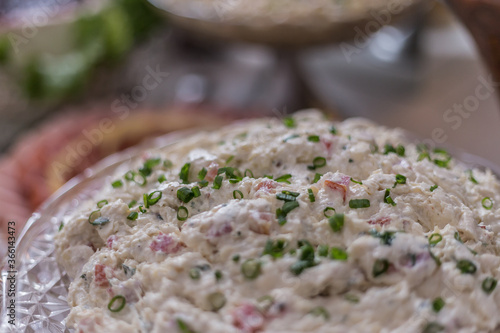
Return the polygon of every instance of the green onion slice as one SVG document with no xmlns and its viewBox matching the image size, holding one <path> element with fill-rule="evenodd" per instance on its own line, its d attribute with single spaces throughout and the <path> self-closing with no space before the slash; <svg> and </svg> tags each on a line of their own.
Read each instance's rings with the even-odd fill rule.
<svg viewBox="0 0 500 333">
<path fill-rule="evenodd" d="M 181 205 L 178 209 L 177 214 L 177 219 L 181 221 L 185 221 L 188 218 L 189 214 L 188 209 L 186 207 L 182 206 Z"/>
<path fill-rule="evenodd" d="M 493 208 L 493 200 L 489 197 L 485 197 L 482 201 L 482 205 L 485 209 L 490 210 Z"/>
<path fill-rule="evenodd" d="M 376 260 L 375 260 L 372 271 L 373 277 L 377 277 L 385 273 L 386 273 L 389 268 L 390 264 L 388 260 L 384 259 L 378 259 Z"/>
<path fill-rule="evenodd" d="M 292 176 L 291 174 L 288 174 L 281 176 L 275 179 L 276 182 L 281 182 L 289 184 L 291 184 L 289 180 Z"/>
<path fill-rule="evenodd" d="M 119 188 L 123 186 L 123 182 L 121 180 L 117 180 L 111 183 L 111 184 L 113 188 Z"/>
<path fill-rule="evenodd" d="M 260 274 L 261 270 L 261 263 L 259 260 L 255 259 L 248 259 L 242 264 L 241 269 L 242 274 L 248 279 L 253 279 L 257 278 Z"/>
<path fill-rule="evenodd" d="M 439 233 L 435 233 L 431 235 L 428 240 L 429 241 L 429 245 L 432 247 L 436 245 L 440 242 L 441 242 L 443 238 Z"/>
<path fill-rule="evenodd" d="M 473 274 L 475 273 L 477 269 L 475 265 L 475 264 L 468 260 L 464 259 L 460 260 L 458 260 L 456 264 L 456 268 L 460 270 L 462 274 Z"/>
<path fill-rule="evenodd" d="M 236 199 L 243 199 L 244 197 L 243 193 L 239 190 L 234 190 L 233 193 L 233 198 Z"/>
<path fill-rule="evenodd" d="M 363 208 L 367 208 L 370 207 L 370 201 L 367 199 L 351 199 L 349 203 L 349 207 L 353 209 Z"/>
<path fill-rule="evenodd" d="M 323 212 L 325 217 L 328 218 L 332 217 L 335 212 L 336 212 L 335 208 L 331 207 L 326 207 Z M 330 215 L 329 212 L 332 212 Z"/>
<path fill-rule="evenodd" d="M 497 285 L 497 281 L 495 278 L 491 277 L 488 277 L 482 281 L 482 287 L 483 291 L 487 294 L 491 294 L 493 292 Z"/>
<path fill-rule="evenodd" d="M 128 220 L 133 220 L 131 221 L 137 220 L 138 217 L 138 213 L 136 212 L 131 212 L 127 217 Z"/>
<path fill-rule="evenodd" d="M 182 187 L 177 190 L 177 198 L 182 201 L 182 202 L 187 203 L 192 200 L 195 196 L 195 193 L 190 189 L 186 187 Z"/>
<path fill-rule="evenodd" d="M 211 188 L 216 189 L 220 189 L 222 185 L 223 177 L 223 176 L 218 175 L 220 176 L 216 176 L 213 183 L 213 187 Z"/>
<path fill-rule="evenodd" d="M 308 141 L 313 142 L 318 142 L 320 141 L 320 137 L 317 135 L 312 135 L 308 136 Z"/>
<path fill-rule="evenodd" d="M 156 204 L 162 197 L 162 192 L 160 191 L 154 191 L 148 195 L 144 195 L 145 202 L 144 203 L 146 208 L 148 208 L 151 206 Z"/>
<path fill-rule="evenodd" d="M 124 308 L 126 304 L 126 300 L 124 296 L 120 295 L 115 295 L 111 300 L 108 305 L 108 309 L 112 312 L 119 312 Z M 115 302 L 119 302 L 117 306 L 114 306 Z"/>
<path fill-rule="evenodd" d="M 97 205 L 98 208 L 102 208 L 104 206 L 108 204 L 108 201 L 106 200 L 102 200 L 98 202 Z"/>
<path fill-rule="evenodd" d="M 226 297 L 220 292 L 215 292 L 210 294 L 206 297 L 211 306 L 211 310 L 213 311 L 217 311 L 221 309 L 226 303 Z"/>
<path fill-rule="evenodd" d="M 335 214 L 329 218 L 329 224 L 334 233 L 340 232 L 343 228 L 344 224 L 344 214 Z"/>
<path fill-rule="evenodd" d="M 384 203 L 386 203 L 392 205 L 392 206 L 396 206 L 396 204 L 392 198 L 391 199 L 390 193 L 390 189 L 386 189 L 385 191 L 384 198 Z"/>
<path fill-rule="evenodd" d="M 348 258 L 348 253 L 343 249 L 335 247 L 332 247 L 330 250 L 329 257 L 330 259 L 335 260 L 346 261 Z"/>
<path fill-rule="evenodd" d="M 189 177 L 190 163 L 185 163 L 187 164 L 184 164 L 180 171 L 179 176 L 183 183 L 185 184 L 189 183 L 188 178 Z"/>
<path fill-rule="evenodd" d="M 326 164 L 326 158 L 317 156 L 313 160 L 313 165 L 309 166 L 308 167 L 309 170 L 315 170 L 319 168 L 324 167 Z"/>
<path fill-rule="evenodd" d="M 399 184 L 406 184 L 407 180 L 407 177 L 401 174 L 397 174 L 396 176 L 396 180 L 393 187 L 394 188 Z"/>
<path fill-rule="evenodd" d="M 247 177 L 251 178 L 255 178 L 253 173 L 250 169 L 246 169 L 244 172 L 244 176 Z"/>
</svg>

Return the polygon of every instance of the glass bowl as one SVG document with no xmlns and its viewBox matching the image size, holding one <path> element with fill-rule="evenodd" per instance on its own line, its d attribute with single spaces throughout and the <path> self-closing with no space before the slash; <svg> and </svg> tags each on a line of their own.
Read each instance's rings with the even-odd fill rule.
<svg viewBox="0 0 500 333">
<path fill-rule="evenodd" d="M 16 294 L 13 298 L 7 295 L 10 286 L 8 269 L 4 259 L 1 280 L 3 290 L 1 298 L 2 310 L 0 325 L 0 332 L 75 332 L 65 327 L 65 319 L 70 312 L 70 308 L 66 300 L 70 279 L 57 263 L 55 256 L 54 236 L 58 231 L 62 216 L 79 205 L 80 202 L 89 199 L 101 188 L 103 183 L 109 183 L 111 175 L 120 168 L 123 162 L 139 159 L 145 149 L 160 149 L 174 144 L 189 135 L 200 130 L 187 130 L 168 134 L 127 150 L 108 157 L 81 175 L 69 181 L 56 193 L 31 217 L 18 238 L 16 249 L 16 283 Z M 500 175 L 500 167 L 486 160 L 450 147 L 446 147 L 453 156 L 468 166 L 483 169 L 487 168 L 493 171 L 496 175 Z M 17 327 L 8 324 L 8 307 L 12 298 L 16 303 Z M 415 142 L 415 136 L 408 134 L 409 142 Z"/>
</svg>

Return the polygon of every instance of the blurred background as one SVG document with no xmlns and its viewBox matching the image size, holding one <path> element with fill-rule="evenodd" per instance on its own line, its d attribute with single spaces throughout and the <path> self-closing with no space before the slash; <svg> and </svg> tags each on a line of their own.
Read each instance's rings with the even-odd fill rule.
<svg viewBox="0 0 500 333">
<path fill-rule="evenodd" d="M 494 165 L 500 165 L 500 116 L 494 63 L 500 59 L 500 34 L 494 39 L 478 40 L 482 34 L 469 14 L 486 22 L 492 10 L 460 11 L 474 1 L 451 1 L 453 8 L 469 29 L 442 2 L 419 0 L 336 1 L 312 0 L 284 6 L 285 0 L 261 0 L 257 1 L 227 0 L 0 0 L 0 217 L 1 233 L 5 233 L 5 221 L 15 220 L 19 228 L 37 207 L 66 181 L 106 156 L 154 136 L 180 129 L 224 124 L 237 119 L 261 116 L 279 117 L 302 108 L 320 108 L 336 119 L 357 116 L 367 117 L 383 125 L 405 128 L 431 146 L 454 146 L 489 160 Z M 497 49 L 499 58 L 490 57 Z"/>
</svg>

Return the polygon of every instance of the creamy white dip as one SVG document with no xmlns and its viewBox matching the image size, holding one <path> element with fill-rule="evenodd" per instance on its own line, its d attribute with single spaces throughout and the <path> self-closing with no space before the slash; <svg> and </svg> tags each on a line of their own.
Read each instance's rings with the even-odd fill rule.
<svg viewBox="0 0 500 333">
<path fill-rule="evenodd" d="M 434 150 L 409 143 L 401 131 L 381 127 L 362 119 L 352 119 L 333 124 L 317 111 L 299 112 L 285 122 L 277 119 L 255 120 L 232 125 L 215 132 L 194 135 L 164 149 L 145 152 L 142 160 L 124 164 L 122 169 L 105 182 L 101 191 L 66 218 L 56 240 L 59 262 L 73 278 L 69 293 L 70 314 L 67 323 L 81 332 L 215 332 L 492 332 L 500 325 L 500 293 L 495 280 L 499 278 L 500 183 L 490 171 L 469 170 L 442 150 Z"/>
</svg>

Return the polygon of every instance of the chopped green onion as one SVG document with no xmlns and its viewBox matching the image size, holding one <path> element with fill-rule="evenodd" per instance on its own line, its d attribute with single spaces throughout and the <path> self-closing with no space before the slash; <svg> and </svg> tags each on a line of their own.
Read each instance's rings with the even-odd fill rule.
<svg viewBox="0 0 500 333">
<path fill-rule="evenodd" d="M 319 173 L 316 173 L 314 179 L 313 178 L 313 183 L 317 183 L 323 175 Z"/>
<path fill-rule="evenodd" d="M 124 274 L 128 277 L 130 277 L 134 275 L 136 271 L 136 268 L 132 268 L 124 264 L 122 264 L 122 267 L 124 271 Z"/>
<path fill-rule="evenodd" d="M 148 208 L 151 206 L 156 204 L 162 197 L 162 192 L 160 191 L 155 191 L 147 195 L 145 193 L 144 197 L 145 201 L 144 203 L 146 208 Z"/>
<path fill-rule="evenodd" d="M 430 187 L 430 191 L 432 192 L 438 188 L 438 185 L 434 185 Z"/>
<path fill-rule="evenodd" d="M 333 126 L 331 126 L 330 129 L 330 133 L 334 135 L 337 135 L 338 133 L 335 127 Z"/>
<path fill-rule="evenodd" d="M 139 169 L 139 173 L 146 177 L 150 175 L 152 172 L 152 170 L 153 168 L 161 163 L 161 159 L 159 158 L 152 158 L 147 160 L 146 160 L 142 168 Z"/>
<path fill-rule="evenodd" d="M 111 184 L 113 188 L 119 188 L 123 186 L 123 182 L 121 180 L 117 180 L 111 183 Z"/>
<path fill-rule="evenodd" d="M 126 300 L 124 296 L 120 295 L 115 295 L 111 300 L 108 305 L 108 309 L 112 312 L 118 312 L 122 310 L 125 306 L 126 304 Z M 120 304 L 116 307 L 112 307 L 117 300 L 119 303 Z"/>
<path fill-rule="evenodd" d="M 148 211 L 144 209 L 142 205 L 141 204 L 138 208 L 141 213 L 145 213 Z"/>
<path fill-rule="evenodd" d="M 318 157 L 320 156 L 313 158 L 313 165 L 309 166 L 308 167 L 309 170 L 315 170 L 319 168 L 324 167 L 326 164 L 326 159 L 323 157 Z"/>
<path fill-rule="evenodd" d="M 429 250 L 429 253 L 431 257 L 435 262 L 437 266 L 440 266 L 441 264 L 441 260 L 437 257 L 435 256 L 433 252 Z"/>
<path fill-rule="evenodd" d="M 129 181 L 132 181 L 141 186 L 144 186 L 147 182 L 146 178 L 143 174 L 139 174 L 132 171 L 130 171 L 125 174 L 124 178 Z"/>
<path fill-rule="evenodd" d="M 296 134 L 292 135 L 291 135 L 284 139 L 283 142 L 285 143 L 289 141 L 290 140 L 300 137 L 300 135 Z"/>
<path fill-rule="evenodd" d="M 204 180 L 207 174 L 207 170 L 206 168 L 202 168 L 199 172 L 198 174 L 198 178 L 200 181 Z"/>
<path fill-rule="evenodd" d="M 432 303 L 432 307 L 434 311 L 434 312 L 438 313 L 445 305 L 445 301 L 440 297 L 439 297 L 435 299 L 434 300 Z"/>
<path fill-rule="evenodd" d="M 308 190 L 308 194 L 310 202 L 315 202 L 315 197 L 313 192 L 312 189 L 309 188 Z"/>
<path fill-rule="evenodd" d="M 390 189 L 386 189 L 385 192 L 384 199 L 384 203 L 391 204 L 389 205 L 396 206 L 396 204 L 392 198 L 391 199 L 390 193 Z"/>
<path fill-rule="evenodd" d="M 195 198 L 200 197 L 201 195 L 200 188 L 197 186 L 196 186 L 192 188 L 192 192 L 193 192 Z"/>
<path fill-rule="evenodd" d="M 216 189 L 220 189 L 222 185 L 223 177 L 224 176 L 216 176 L 213 183 L 213 187 L 211 188 Z"/>
<path fill-rule="evenodd" d="M 208 295 L 207 299 L 211 306 L 211 310 L 213 311 L 217 311 L 221 309 L 226 303 L 226 297 L 220 292 L 215 292 Z"/>
<path fill-rule="evenodd" d="M 475 273 L 477 269 L 475 265 L 471 261 L 463 259 L 457 261 L 456 268 L 460 270 L 462 274 L 473 274 Z"/>
<path fill-rule="evenodd" d="M 328 320 L 330 316 L 326 309 L 325 308 L 320 306 L 320 307 L 313 308 L 309 313 L 315 316 L 320 316 L 324 317 L 325 320 Z"/>
<path fill-rule="evenodd" d="M 380 239 L 380 243 L 383 245 L 391 246 L 393 241 L 395 237 L 395 232 L 393 231 L 387 231 L 380 233 L 379 232 L 375 230 L 371 230 L 370 233 L 373 237 L 378 238 Z"/>
<path fill-rule="evenodd" d="M 339 232 L 343 229 L 344 223 L 344 214 L 335 214 L 329 218 L 329 224 L 333 232 Z"/>
<path fill-rule="evenodd" d="M 102 200 L 98 202 L 97 205 L 98 208 L 102 208 L 103 206 L 108 204 L 108 201 L 106 200 Z"/>
<path fill-rule="evenodd" d="M 162 175 L 159 176 L 157 180 L 158 180 L 159 183 L 162 183 L 166 181 L 166 176 L 162 174 Z"/>
<path fill-rule="evenodd" d="M 183 183 L 185 184 L 189 183 L 188 178 L 189 177 L 190 163 L 185 163 L 187 164 L 184 164 L 180 171 L 179 176 Z"/>
<path fill-rule="evenodd" d="M 242 264 L 241 269 L 242 274 L 248 279 L 253 279 L 257 278 L 260 274 L 261 270 L 261 263 L 259 260 L 255 259 L 248 259 Z"/>
<path fill-rule="evenodd" d="M 189 275 L 192 280 L 196 280 L 200 279 L 201 275 L 199 268 L 195 267 L 189 270 Z"/>
<path fill-rule="evenodd" d="M 89 217 L 89 223 L 93 225 L 97 225 L 101 226 L 111 221 L 108 218 L 102 217 L 101 218 L 101 214 L 100 210 L 98 210 L 93 212 L 92 212 Z"/>
<path fill-rule="evenodd" d="M 221 271 L 220 270 L 216 270 L 214 273 L 214 275 L 216 279 L 216 281 L 220 281 L 223 277 L 223 275 Z"/>
<path fill-rule="evenodd" d="M 59 227 L 58 230 L 59 232 L 63 229 L 64 225 L 64 224 L 65 223 L 61 222 Z"/>
<path fill-rule="evenodd" d="M 127 217 L 128 220 L 133 220 L 131 221 L 137 220 L 138 217 L 138 213 L 136 212 L 131 212 Z"/>
<path fill-rule="evenodd" d="M 177 190 L 177 198 L 182 201 L 182 202 L 187 203 L 192 200 L 195 196 L 194 192 L 190 189 L 186 187 L 183 187 Z"/>
<path fill-rule="evenodd" d="M 240 255 L 238 254 L 234 255 L 232 258 L 233 262 L 239 262 L 240 258 Z"/>
<path fill-rule="evenodd" d="M 294 201 L 296 201 L 296 196 L 290 195 L 291 194 L 282 193 L 278 193 L 276 196 L 277 199 L 280 200 L 287 202 Z M 285 192 L 284 190 L 283 192 Z"/>
<path fill-rule="evenodd" d="M 350 180 L 354 183 L 362 185 L 363 184 L 362 181 L 358 181 L 354 180 L 351 176 Z"/>
<path fill-rule="evenodd" d="M 189 327 L 184 321 L 178 318 L 176 319 L 177 323 L 177 326 L 181 333 L 197 333 Z"/>
<path fill-rule="evenodd" d="M 359 297 L 353 294 L 345 294 L 344 297 L 344 299 L 352 303 L 359 303 Z"/>
<path fill-rule="evenodd" d="M 185 221 L 188 217 L 189 216 L 188 209 L 186 207 L 182 206 L 181 205 L 178 209 L 177 214 L 177 219 L 181 221 Z"/>
<path fill-rule="evenodd" d="M 315 261 L 315 254 L 314 249 L 310 243 L 306 241 L 305 244 L 301 245 L 300 250 L 300 256 L 299 260 L 290 266 L 290 271 L 295 275 L 300 275 L 305 269 L 313 267 L 317 265 Z M 301 241 L 298 245 L 300 246 Z"/>
<path fill-rule="evenodd" d="M 209 183 L 207 180 L 203 180 L 199 182 L 198 183 L 201 188 L 207 187 Z"/>
<path fill-rule="evenodd" d="M 287 117 L 283 119 L 283 122 L 286 127 L 291 128 L 295 128 L 296 126 L 296 124 L 294 118 L 290 117 Z"/>
<path fill-rule="evenodd" d="M 446 329 L 443 326 L 436 322 L 429 322 L 424 328 L 422 332 L 423 333 L 437 333 L 442 332 Z"/>
<path fill-rule="evenodd" d="M 235 156 L 233 155 L 230 156 L 230 158 L 229 156 L 225 162 L 226 166 L 227 165 L 233 160 Z"/>
<path fill-rule="evenodd" d="M 335 260 L 346 261 L 348 258 L 348 253 L 344 250 L 340 248 L 334 247 L 333 246 L 330 250 L 329 258 L 333 260 Z"/>
<path fill-rule="evenodd" d="M 493 208 L 493 200 L 489 197 L 485 197 L 482 201 L 482 205 L 485 209 L 490 210 Z"/>
<path fill-rule="evenodd" d="M 276 216 L 280 225 L 284 225 L 287 221 L 286 220 L 287 214 L 297 207 L 299 207 L 299 203 L 296 201 L 288 201 L 290 202 L 285 202 L 285 203 L 282 208 L 278 208 L 276 212 Z"/>
<path fill-rule="evenodd" d="M 393 187 L 394 188 L 399 184 L 406 184 L 407 178 L 406 176 L 399 174 L 396 175 L 396 180 Z"/>
<path fill-rule="evenodd" d="M 487 294 L 491 294 L 493 292 L 497 285 L 497 281 L 495 278 L 491 277 L 488 277 L 482 281 L 482 287 L 483 291 Z"/>
<path fill-rule="evenodd" d="M 255 178 L 253 173 L 250 169 L 246 169 L 244 172 L 244 176 L 247 177 L 251 178 Z"/>
<path fill-rule="evenodd" d="M 166 160 L 163 162 L 163 166 L 168 169 L 169 167 L 170 169 L 173 165 L 173 164 L 170 160 Z"/>
<path fill-rule="evenodd" d="M 291 184 L 289 180 L 292 176 L 291 174 L 288 174 L 281 176 L 275 179 L 276 182 L 281 182 L 289 184 Z"/>
<path fill-rule="evenodd" d="M 370 201 L 367 199 L 351 199 L 349 203 L 349 207 L 353 209 L 363 208 L 367 208 L 370 207 Z"/>
<path fill-rule="evenodd" d="M 278 239 L 274 241 L 270 240 L 267 241 L 263 252 L 262 255 L 269 255 L 273 257 L 275 259 L 283 257 L 284 251 L 287 245 L 287 241 Z"/>
<path fill-rule="evenodd" d="M 128 205 L 129 208 L 131 208 L 137 204 L 137 201 L 136 200 L 132 200 Z"/>
<path fill-rule="evenodd" d="M 332 215 L 326 214 L 331 211 L 333 212 L 333 214 L 336 212 L 335 208 L 331 207 L 326 207 L 323 212 L 325 217 L 328 218 L 330 218 Z"/>
<path fill-rule="evenodd" d="M 396 148 L 390 144 L 386 144 L 384 148 L 384 155 L 386 155 L 390 153 L 394 153 L 402 157 L 405 156 L 405 147 L 401 145 L 398 145 Z"/>
<path fill-rule="evenodd" d="M 454 233 L 454 236 L 455 240 L 459 241 L 460 243 L 464 243 L 463 242 L 460 235 L 458 231 Z"/>
<path fill-rule="evenodd" d="M 318 142 L 320 141 L 320 137 L 317 135 L 312 135 L 308 136 L 308 141 L 313 142 Z"/>
<path fill-rule="evenodd" d="M 389 268 L 390 264 L 388 260 L 384 259 L 378 259 L 376 260 L 375 260 L 372 271 L 373 277 L 377 277 L 385 273 L 386 273 Z"/>
<path fill-rule="evenodd" d="M 135 174 L 136 173 L 132 171 L 128 171 L 124 176 L 124 178 L 128 181 L 132 181 L 134 178 Z"/>
<path fill-rule="evenodd" d="M 473 171 L 474 170 L 470 169 L 466 171 L 469 173 L 469 180 L 475 184 L 478 184 L 478 182 L 473 175 Z"/>
<path fill-rule="evenodd" d="M 243 193 L 239 190 L 234 190 L 233 193 L 233 198 L 236 199 L 243 199 L 244 197 Z"/>
<path fill-rule="evenodd" d="M 436 245 L 440 242 L 441 242 L 443 238 L 439 233 L 435 233 L 431 235 L 428 240 L 429 241 L 429 245 L 432 247 Z"/>
<path fill-rule="evenodd" d="M 328 255 L 328 246 L 326 245 L 319 245 L 317 249 L 318 249 L 318 256 L 325 257 Z"/>
</svg>

